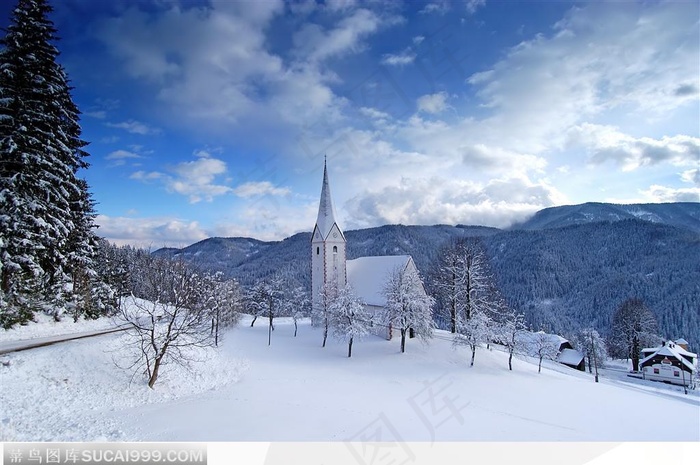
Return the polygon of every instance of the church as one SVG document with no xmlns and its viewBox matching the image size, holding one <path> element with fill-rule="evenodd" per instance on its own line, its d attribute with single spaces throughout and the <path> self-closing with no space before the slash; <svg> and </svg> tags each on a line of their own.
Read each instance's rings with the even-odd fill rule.
<svg viewBox="0 0 700 465">
<path fill-rule="evenodd" d="M 315 309 L 324 305 L 321 294 L 323 289 L 334 284 L 341 286 L 349 284 L 364 303 L 366 308 L 373 315 L 380 315 L 387 303 L 383 291 L 384 285 L 390 275 L 397 269 L 404 272 L 417 270 L 413 259 L 408 255 L 362 257 L 347 261 L 346 248 L 347 242 L 344 234 L 337 221 L 331 195 L 326 162 L 324 168 L 322 186 L 317 219 L 313 230 L 311 243 L 312 249 L 311 271 L 312 275 L 312 305 Z M 387 339 L 392 339 L 392 328 L 379 325 L 375 327 L 374 333 Z M 420 292 L 425 293 L 422 284 Z"/>
</svg>

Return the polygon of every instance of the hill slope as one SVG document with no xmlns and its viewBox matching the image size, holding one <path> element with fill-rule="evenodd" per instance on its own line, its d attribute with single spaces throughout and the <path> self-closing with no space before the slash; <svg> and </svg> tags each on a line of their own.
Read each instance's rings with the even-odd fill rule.
<svg viewBox="0 0 700 465">
<path fill-rule="evenodd" d="M 192 366 L 194 373 L 175 365 L 166 365 L 153 391 L 140 379 L 115 365 L 115 360 L 127 367 L 130 354 L 122 336 L 112 335 L 2 356 L 8 367 L 0 367 L 0 401 L 3 407 L 0 440 L 33 441 L 340 441 L 325 463 L 358 463 L 348 454 L 349 441 L 371 440 L 378 426 L 386 444 L 415 441 L 477 441 L 700 441 L 697 425 L 699 404 L 695 390 L 685 397 L 680 389 L 649 382 L 622 380 L 602 372 L 601 383 L 594 383 L 591 376 L 545 360 L 541 375 L 532 360 L 517 358 L 509 372 L 506 354 L 496 350 L 478 349 L 474 367 L 468 368 L 468 349 L 454 349 L 449 335 L 438 333 L 428 345 L 409 339 L 406 354 L 400 354 L 398 342 L 370 336 L 354 345 L 353 358 L 346 358 L 346 343 L 331 339 L 326 348 L 320 348 L 321 332 L 304 321 L 296 338 L 290 320 L 278 319 L 269 348 L 266 325 L 250 326 L 246 317 L 236 329 L 227 332 L 220 349 Z"/>
<path fill-rule="evenodd" d="M 680 202 L 676 203 L 654 204 L 636 204 L 624 205 L 601 203 L 587 203 L 579 205 L 554 207 L 544 209 L 538 212 L 528 220 L 512 227 L 511 229 L 534 230 L 550 229 L 579 224 L 585 224 L 604 221 L 611 222 L 629 219 L 636 219 L 688 229 L 700 233 L 700 203 Z"/>
</svg>

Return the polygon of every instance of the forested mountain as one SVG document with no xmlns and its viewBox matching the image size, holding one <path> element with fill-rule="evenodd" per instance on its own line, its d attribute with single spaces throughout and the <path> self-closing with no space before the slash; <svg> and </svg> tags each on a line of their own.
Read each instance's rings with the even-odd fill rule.
<svg viewBox="0 0 700 465">
<path fill-rule="evenodd" d="M 687 339 L 696 351 L 700 346 L 700 231 L 693 218 L 700 218 L 700 204 L 661 204 L 645 211 L 654 215 L 638 214 L 635 219 L 620 219 L 621 206 L 602 204 L 584 204 L 578 211 L 585 220 L 573 221 L 577 214 L 574 207 L 547 209 L 516 229 L 508 230 L 468 226 L 410 226 L 392 225 L 346 232 L 349 260 L 361 256 L 411 254 L 423 276 L 428 276 L 441 244 L 455 237 L 477 236 L 483 239 L 498 285 L 509 304 L 525 313 L 530 325 L 568 335 L 583 326 L 592 325 L 602 333 L 607 333 L 612 312 L 628 297 L 639 297 L 654 311 L 659 323 L 661 336 Z M 242 238 L 211 238 L 183 249 L 167 249 L 154 252 L 160 254 L 181 255 L 206 267 L 222 271 L 246 285 L 280 271 L 291 273 L 306 287 L 310 285 L 310 233 L 300 233 L 279 242 L 263 242 Z M 599 221 L 600 216 L 618 214 L 612 221 Z M 556 222 L 575 223 L 564 227 L 555 227 Z M 635 206 L 625 206 L 630 211 L 642 212 Z"/>
<path fill-rule="evenodd" d="M 700 203 L 684 202 L 677 203 L 651 204 L 634 204 L 624 205 L 601 203 L 587 203 L 579 205 L 554 207 L 543 209 L 526 221 L 509 229 L 535 230 L 556 228 L 573 225 L 604 221 L 619 221 L 627 219 L 637 219 L 689 229 L 700 233 Z"/>
</svg>

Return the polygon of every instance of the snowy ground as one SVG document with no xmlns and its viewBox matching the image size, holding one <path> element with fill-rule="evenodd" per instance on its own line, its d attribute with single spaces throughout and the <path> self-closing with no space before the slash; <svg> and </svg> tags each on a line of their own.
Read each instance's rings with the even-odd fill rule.
<svg viewBox="0 0 700 465">
<path fill-rule="evenodd" d="M 126 360 L 119 333 L 0 356 L 0 440 L 277 441 L 377 440 L 386 441 L 700 441 L 700 399 L 696 390 L 687 396 L 662 384 L 648 385 L 605 373 L 601 383 L 595 384 L 590 375 L 548 362 L 540 375 L 531 360 L 515 359 L 513 372 L 508 372 L 506 355 L 498 351 L 479 350 L 474 368 L 467 367 L 467 350 L 454 350 L 445 332 L 428 345 L 410 339 L 406 354 L 399 354 L 399 342 L 370 337 L 355 344 L 352 358 L 346 358 L 347 345 L 330 339 L 327 348 L 320 348 L 321 332 L 304 323 L 295 339 L 290 321 L 277 321 L 270 348 L 267 344 L 267 328 L 262 320 L 251 329 L 246 318 L 239 327 L 226 333 L 223 346 L 200 365 L 198 374 L 169 366 L 153 391 L 112 362 Z"/>
</svg>

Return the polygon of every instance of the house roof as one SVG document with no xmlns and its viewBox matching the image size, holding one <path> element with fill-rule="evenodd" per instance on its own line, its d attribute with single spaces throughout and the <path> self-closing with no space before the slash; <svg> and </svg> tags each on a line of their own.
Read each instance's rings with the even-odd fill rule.
<svg viewBox="0 0 700 465">
<path fill-rule="evenodd" d="M 535 337 L 538 335 L 543 334 L 547 337 L 547 339 L 551 341 L 553 345 L 556 345 L 558 349 L 562 344 L 569 341 L 561 336 L 554 334 L 549 334 L 542 331 L 536 332 L 525 332 L 521 333 L 520 337 L 523 342 L 528 343 L 533 342 Z"/>
<path fill-rule="evenodd" d="M 689 344 L 688 341 L 683 338 L 681 338 L 675 341 L 676 344 L 685 344 L 685 345 Z"/>
<path fill-rule="evenodd" d="M 563 349 L 557 357 L 557 361 L 564 364 L 574 366 L 578 366 L 584 358 L 583 354 L 577 350 L 573 349 Z"/>
<path fill-rule="evenodd" d="M 384 285 L 388 277 L 394 270 L 398 269 L 405 270 L 412 262 L 412 258 L 408 255 L 398 255 L 394 256 L 383 256 L 363 257 L 346 261 L 347 280 L 357 295 L 368 305 L 381 306 L 385 306 L 386 302 L 386 298 L 383 291 Z"/>
<path fill-rule="evenodd" d="M 689 360 L 682 356 L 683 355 L 687 354 L 696 358 L 696 354 L 689 353 L 678 346 L 674 344 L 670 345 L 665 345 L 661 347 L 656 351 L 640 361 L 640 365 L 643 365 L 647 362 L 658 356 L 662 356 L 672 358 L 674 358 L 679 361 L 691 371 L 695 371 L 695 367 Z"/>
</svg>

